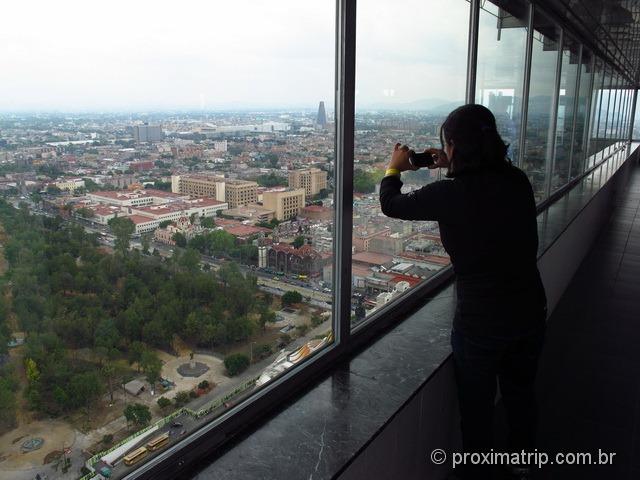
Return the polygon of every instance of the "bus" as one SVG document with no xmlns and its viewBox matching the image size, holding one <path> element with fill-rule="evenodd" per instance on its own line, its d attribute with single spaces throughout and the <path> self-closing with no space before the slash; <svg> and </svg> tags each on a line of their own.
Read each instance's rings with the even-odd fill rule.
<svg viewBox="0 0 640 480">
<path fill-rule="evenodd" d="M 146 447 L 141 447 L 126 455 L 123 460 L 124 460 L 125 465 L 129 466 L 135 464 L 147 455 L 148 451 Z"/>
<path fill-rule="evenodd" d="M 150 451 L 154 451 L 159 449 L 166 445 L 169 441 L 169 434 L 168 432 L 151 440 L 146 444 L 146 448 Z"/>
</svg>

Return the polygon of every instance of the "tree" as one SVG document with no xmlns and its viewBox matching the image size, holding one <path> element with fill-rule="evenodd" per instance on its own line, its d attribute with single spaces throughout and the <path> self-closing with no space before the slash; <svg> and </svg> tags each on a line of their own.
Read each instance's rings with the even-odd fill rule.
<svg viewBox="0 0 640 480">
<path fill-rule="evenodd" d="M 113 233 L 116 237 L 115 244 L 115 248 L 124 255 L 128 252 L 130 239 L 131 235 L 135 232 L 135 225 L 128 217 L 115 217 L 107 221 Z"/>
<path fill-rule="evenodd" d="M 173 403 L 169 399 L 163 396 L 163 397 L 158 398 L 157 403 L 159 407 L 163 410 L 167 409 Z"/>
<path fill-rule="evenodd" d="M 305 237 L 301 235 L 298 236 L 297 235 L 292 243 L 293 247 L 297 249 L 301 247 L 305 244 Z"/>
<path fill-rule="evenodd" d="M 151 418 L 151 413 L 149 408 L 145 405 L 137 403 L 127 405 L 123 412 L 128 424 L 132 423 L 136 426 L 141 428 L 145 426 L 150 422 Z"/>
<path fill-rule="evenodd" d="M 149 249 L 151 242 L 151 234 L 145 234 L 141 236 L 141 241 L 142 249 L 143 253 L 147 254 L 149 253 Z"/>
<path fill-rule="evenodd" d="M 56 186 L 52 184 L 48 184 L 46 188 L 46 193 L 52 195 L 56 195 L 61 193 L 61 189 Z"/>
<path fill-rule="evenodd" d="M 205 228 L 214 228 L 215 226 L 215 221 L 213 217 L 203 217 L 201 220 L 201 226 Z"/>
<path fill-rule="evenodd" d="M 76 214 L 81 217 L 87 219 L 93 218 L 95 216 L 94 212 L 90 209 L 85 207 L 82 207 L 77 210 L 76 209 Z"/>
<path fill-rule="evenodd" d="M 109 353 L 116 348 L 120 335 L 115 325 L 114 321 L 110 318 L 106 318 L 100 321 L 100 322 L 95 330 L 94 343 L 96 347 L 102 347 Z"/>
<path fill-rule="evenodd" d="M 300 303 L 302 300 L 302 296 L 299 292 L 295 291 L 287 291 L 282 297 L 281 301 L 283 306 L 288 306 L 293 304 Z"/>
<path fill-rule="evenodd" d="M 172 239 L 176 244 L 178 247 L 182 247 L 182 248 L 186 247 L 187 243 L 187 239 L 186 239 L 185 235 L 180 232 L 177 232 L 173 234 Z"/>
<path fill-rule="evenodd" d="M 140 365 L 143 371 L 146 375 L 147 380 L 151 385 L 153 390 L 155 384 L 160 378 L 161 371 L 162 367 L 162 363 L 155 351 L 151 350 L 145 350 L 141 356 Z"/>
<path fill-rule="evenodd" d="M 276 176 L 273 172 L 267 175 L 261 175 L 257 177 L 256 181 L 260 186 L 269 187 L 273 187 L 283 185 L 286 183 L 282 177 Z"/>
<path fill-rule="evenodd" d="M 353 182 L 354 186 L 354 191 L 361 193 L 371 193 L 375 191 L 375 187 L 381 180 L 384 174 L 382 171 L 377 170 L 374 172 L 368 172 L 359 168 L 354 171 L 354 178 Z"/>
<path fill-rule="evenodd" d="M 235 376 L 241 373 L 246 370 L 249 366 L 250 361 L 247 355 L 241 353 L 237 353 L 226 356 L 224 360 L 224 364 L 227 370 L 228 376 Z"/>
<path fill-rule="evenodd" d="M 113 379 L 115 372 L 115 365 L 112 363 L 106 363 L 102 368 L 102 374 L 107 378 L 110 397 L 110 402 L 112 405 L 114 401 L 113 394 Z"/>
<path fill-rule="evenodd" d="M 198 271 L 200 268 L 200 262 L 201 258 L 200 254 L 196 250 L 192 248 L 188 248 L 180 258 L 180 266 L 187 271 L 192 273 Z"/>
<path fill-rule="evenodd" d="M 259 323 L 263 331 L 266 331 L 266 324 L 268 323 L 272 323 L 276 321 L 276 313 L 268 309 L 266 309 L 261 312 L 259 319 Z"/>
<path fill-rule="evenodd" d="M 179 391 L 181 392 L 177 392 L 176 397 L 175 395 L 174 400 L 176 407 L 181 407 L 185 405 L 190 401 L 189 392 L 187 391 Z"/>
<path fill-rule="evenodd" d="M 143 342 L 137 341 L 133 341 L 130 345 L 127 354 L 128 361 L 131 366 L 134 363 L 138 363 L 138 371 L 140 371 L 141 365 L 142 354 L 146 351 L 146 346 Z"/>
<path fill-rule="evenodd" d="M 160 228 L 164 229 L 165 228 L 169 225 L 173 223 L 173 221 L 171 220 L 164 220 L 159 223 L 159 228 Z"/>
</svg>

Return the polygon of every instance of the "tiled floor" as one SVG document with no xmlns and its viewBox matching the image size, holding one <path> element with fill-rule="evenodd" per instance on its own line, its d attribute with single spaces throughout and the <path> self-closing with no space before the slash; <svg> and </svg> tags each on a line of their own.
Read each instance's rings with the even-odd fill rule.
<svg viewBox="0 0 640 480">
<path fill-rule="evenodd" d="M 535 478 L 571 480 L 640 479 L 640 166 L 635 166 L 626 190 L 616 201 L 612 217 L 589 254 L 580 267 L 549 321 L 545 346 L 541 359 L 538 383 L 540 410 L 538 449 L 552 455 L 556 452 L 590 453 L 593 462 L 598 462 L 599 452 L 614 453 L 613 465 L 564 466 L 552 465 L 538 471 Z"/>
</svg>

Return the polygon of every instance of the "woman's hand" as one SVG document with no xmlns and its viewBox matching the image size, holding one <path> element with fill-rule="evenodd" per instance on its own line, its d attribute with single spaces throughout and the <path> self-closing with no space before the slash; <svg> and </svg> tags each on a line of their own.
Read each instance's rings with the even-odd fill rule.
<svg viewBox="0 0 640 480">
<path fill-rule="evenodd" d="M 434 160 L 434 164 L 428 166 L 429 169 L 442 168 L 447 168 L 450 166 L 450 162 L 446 154 L 443 150 L 433 148 L 425 149 L 425 153 L 430 153 Z"/>
<path fill-rule="evenodd" d="M 393 151 L 391 160 L 387 168 L 390 169 L 396 169 L 401 172 L 409 170 L 416 170 L 409 161 L 409 147 L 405 145 L 401 145 L 400 143 L 396 143 Z"/>
</svg>

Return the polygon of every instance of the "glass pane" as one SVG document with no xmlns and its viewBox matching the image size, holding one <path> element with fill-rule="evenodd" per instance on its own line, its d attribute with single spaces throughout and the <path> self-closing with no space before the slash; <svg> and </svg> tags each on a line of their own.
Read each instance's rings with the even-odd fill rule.
<svg viewBox="0 0 640 480">
<path fill-rule="evenodd" d="M 457 106 L 464 104 L 465 94 L 467 51 L 467 28 L 469 17 L 469 3 L 463 0 L 437 0 L 426 2 L 419 0 L 404 0 L 393 2 L 385 0 L 371 0 L 358 3 L 357 38 L 356 106 L 352 286 L 352 325 L 360 323 L 369 315 L 434 274 L 450 262 L 442 246 L 437 222 L 413 222 L 387 218 L 381 212 L 377 190 L 395 143 L 400 142 L 420 151 L 428 147 L 440 147 L 439 129 L 446 115 Z M 402 174 L 403 191 L 414 190 L 439 178 L 438 170 L 423 169 Z M 430 27 L 413 29 L 410 35 L 399 35 L 389 27 L 389 18 L 404 18 L 409 11 L 413 21 Z"/>
<path fill-rule="evenodd" d="M 627 88 L 626 93 L 626 100 L 627 98 L 626 104 L 624 121 L 623 128 L 623 140 L 628 142 L 629 137 L 630 126 L 632 105 L 633 99 L 633 90 Z"/>
<path fill-rule="evenodd" d="M 532 59 L 524 157 L 522 167 L 527 174 L 533 186 L 536 201 L 540 201 L 547 196 L 547 184 L 551 167 L 552 149 L 552 138 L 555 133 L 551 119 L 556 114 L 553 110 L 553 99 L 556 92 L 556 76 L 560 29 L 547 17 L 536 10 L 534 16 L 534 25 Z"/>
<path fill-rule="evenodd" d="M 592 62 L 593 58 L 589 51 L 583 48 L 581 57 L 579 83 L 578 97 L 574 135 L 572 144 L 573 148 L 571 155 L 571 178 L 574 178 L 583 172 L 586 153 L 586 142 L 588 130 L 586 119 L 588 111 L 588 104 L 593 73 L 592 70 Z"/>
<path fill-rule="evenodd" d="M 640 109 L 638 104 L 636 103 L 635 108 L 635 112 L 632 112 L 634 116 L 630 119 L 633 123 L 632 128 L 632 137 L 634 141 L 640 140 Z M 636 101 L 637 103 L 637 95 L 633 95 L 636 97 Z"/>
<path fill-rule="evenodd" d="M 563 46 L 557 118 L 555 147 L 554 170 L 552 180 L 552 192 L 568 182 L 569 174 L 573 127 L 575 102 L 577 94 L 577 90 L 579 51 L 579 45 L 566 34 L 563 39 Z"/>
<path fill-rule="evenodd" d="M 604 76 L 604 65 L 598 58 L 595 63 L 594 80 L 592 94 L 591 112 L 590 119 L 590 130 L 588 156 L 586 168 L 589 168 L 593 165 L 596 159 L 596 153 L 598 150 L 598 132 L 600 119 L 602 111 L 601 107 L 602 103 Z"/>
<path fill-rule="evenodd" d="M 499 130 L 505 142 L 509 144 L 509 156 L 515 164 L 519 162 L 520 121 L 521 123 L 523 81 L 525 70 L 525 53 L 526 49 L 528 6 L 526 2 L 516 1 L 496 1 L 495 3 L 485 2 L 480 11 L 479 24 L 476 102 L 489 108 L 495 115 Z"/>
<path fill-rule="evenodd" d="M 183 8 L 170 1 L 83 3 L 62 0 L 52 4 L 27 0 L 3 8 L 5 21 L 0 32 L 0 167 L 3 175 L 0 196 L 0 281 L 3 293 L 0 305 L 0 392 L 4 438 L 17 439 L 10 461 L 3 451 L 0 478 L 60 478 L 77 478 L 90 452 L 88 466 L 116 479 L 180 442 L 286 371 L 296 368 L 332 342 L 332 271 L 335 60 L 335 1 L 277 1 L 191 2 Z"/>
<path fill-rule="evenodd" d="M 600 123 L 598 129 L 598 147 L 597 158 L 600 159 L 604 157 L 604 153 L 608 143 L 608 137 L 607 132 L 610 125 L 614 92 L 612 88 L 613 82 L 613 73 L 610 68 L 606 68 L 603 86 L 603 93 L 601 107 Z"/>
</svg>

